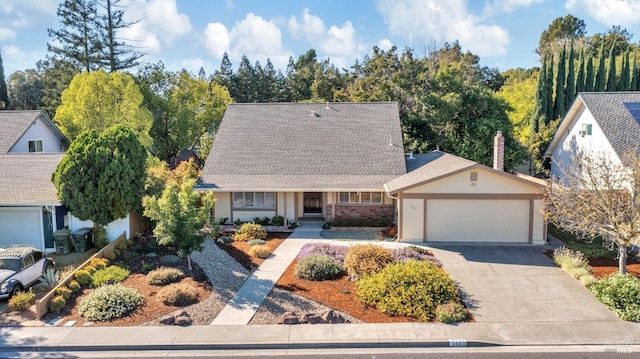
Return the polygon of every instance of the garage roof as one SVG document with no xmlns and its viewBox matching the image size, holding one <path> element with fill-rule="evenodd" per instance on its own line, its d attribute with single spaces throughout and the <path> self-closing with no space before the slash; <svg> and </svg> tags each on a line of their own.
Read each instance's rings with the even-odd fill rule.
<svg viewBox="0 0 640 359">
<path fill-rule="evenodd" d="M 6 154 L 0 155 L 0 205 L 30 205 L 59 204 L 60 202 L 57 196 L 55 187 L 51 180 L 51 176 L 64 154 L 60 153 L 29 153 L 27 154 Z"/>
</svg>

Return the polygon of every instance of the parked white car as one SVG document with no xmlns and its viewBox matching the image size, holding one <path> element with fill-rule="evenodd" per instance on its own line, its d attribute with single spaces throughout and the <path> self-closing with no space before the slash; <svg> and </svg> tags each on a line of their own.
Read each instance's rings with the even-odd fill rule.
<svg viewBox="0 0 640 359">
<path fill-rule="evenodd" d="M 8 298 L 18 294 L 36 282 L 45 273 L 47 269 L 54 269 L 55 264 L 52 258 L 48 258 L 43 252 L 34 247 L 26 246 L 11 246 L 0 249 L 0 299 Z"/>
</svg>

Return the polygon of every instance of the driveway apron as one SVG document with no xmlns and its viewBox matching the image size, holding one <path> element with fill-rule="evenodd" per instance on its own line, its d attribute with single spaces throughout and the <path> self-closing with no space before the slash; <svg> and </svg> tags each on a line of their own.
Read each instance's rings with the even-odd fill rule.
<svg viewBox="0 0 640 359">
<path fill-rule="evenodd" d="M 464 299 L 477 322 L 514 322 L 595 321 L 619 321 L 616 315 L 599 302 L 586 288 L 559 268 L 541 251 L 543 247 L 534 247 L 526 245 L 442 244 L 429 243 L 434 253 L 443 262 L 443 267 L 462 289 Z"/>
</svg>

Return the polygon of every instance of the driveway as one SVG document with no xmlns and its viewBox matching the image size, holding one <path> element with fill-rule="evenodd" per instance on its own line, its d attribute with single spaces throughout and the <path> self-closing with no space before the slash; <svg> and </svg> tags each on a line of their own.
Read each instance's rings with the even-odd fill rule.
<svg viewBox="0 0 640 359">
<path fill-rule="evenodd" d="M 601 321 L 619 321 L 616 315 L 599 302 L 586 288 L 559 268 L 541 252 L 542 247 L 524 245 L 450 244 L 430 244 L 433 252 L 442 262 L 444 268 L 454 280 L 459 283 L 464 293 L 464 299 L 470 308 L 476 321 L 488 323 L 505 322 Z"/>
</svg>

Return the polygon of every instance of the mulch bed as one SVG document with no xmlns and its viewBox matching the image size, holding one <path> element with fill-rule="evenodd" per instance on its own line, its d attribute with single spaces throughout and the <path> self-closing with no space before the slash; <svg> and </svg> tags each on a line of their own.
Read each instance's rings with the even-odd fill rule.
<svg viewBox="0 0 640 359">
<path fill-rule="evenodd" d="M 250 256 L 248 253 L 250 246 L 248 242 L 234 241 L 233 242 L 224 244 L 217 243 L 218 247 L 225 251 L 246 269 L 252 271 L 264 262 L 265 259 Z M 265 244 L 272 252 L 292 233 L 269 232 Z"/>
<path fill-rule="evenodd" d="M 589 260 L 589 264 L 591 268 L 593 273 L 597 278 L 601 278 L 608 275 L 618 272 L 618 259 L 593 258 Z M 636 276 L 640 278 L 640 264 L 634 259 L 628 259 L 627 264 L 627 272 Z"/>
</svg>

